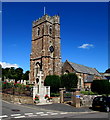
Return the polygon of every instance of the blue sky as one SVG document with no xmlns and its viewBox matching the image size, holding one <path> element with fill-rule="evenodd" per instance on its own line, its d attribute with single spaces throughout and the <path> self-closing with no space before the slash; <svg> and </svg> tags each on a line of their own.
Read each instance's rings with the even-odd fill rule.
<svg viewBox="0 0 110 120">
<path fill-rule="evenodd" d="M 43 9 L 45 5 L 46 9 L 46 13 L 51 16 L 58 14 L 60 15 L 61 30 L 60 35 L 61 33 L 61 55 L 63 63 L 67 58 L 67 60 L 75 63 L 84 65 L 90 67 L 96 68 L 99 72 L 105 72 L 105 71 L 108 67 L 108 10 L 107 3 L 101 2 L 96 3 L 96 2 L 92 3 L 88 2 L 75 2 L 63 3 L 65 2 L 60 3 L 36 2 L 28 2 L 30 3 L 26 2 L 17 3 L 11 2 L 9 3 L 2 3 L 2 64 L 5 66 L 13 66 L 18 67 L 16 66 L 22 67 L 25 71 L 30 69 L 30 56 L 31 50 L 32 28 L 32 21 L 36 20 L 41 17 L 42 17 L 44 13 Z"/>
</svg>

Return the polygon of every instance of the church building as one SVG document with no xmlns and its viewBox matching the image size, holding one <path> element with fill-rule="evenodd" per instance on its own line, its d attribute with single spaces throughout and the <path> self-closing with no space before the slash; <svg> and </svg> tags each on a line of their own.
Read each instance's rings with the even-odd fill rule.
<svg viewBox="0 0 110 120">
<path fill-rule="evenodd" d="M 94 79 L 100 79 L 98 80 L 102 79 L 102 77 L 98 71 L 94 68 L 89 67 L 82 65 L 71 62 L 67 60 L 63 63 L 62 64 L 62 74 L 75 73 L 76 73 L 76 74 L 78 77 L 78 83 L 77 87 L 80 89 L 89 88 L 91 88 L 91 85 Z"/>
<path fill-rule="evenodd" d="M 30 84 L 37 84 L 39 81 L 39 71 L 42 71 L 42 80 L 44 81 L 47 75 L 58 75 L 70 73 L 72 72 L 77 74 L 78 76 L 78 88 L 82 88 L 89 87 L 90 89 L 91 84 L 94 79 L 101 79 L 101 75 L 99 73 L 96 69 L 92 68 L 77 64 L 67 61 L 62 65 L 61 58 L 60 39 L 60 18 L 58 15 L 52 16 L 46 14 L 32 23 L 32 48 L 30 56 Z"/>
</svg>

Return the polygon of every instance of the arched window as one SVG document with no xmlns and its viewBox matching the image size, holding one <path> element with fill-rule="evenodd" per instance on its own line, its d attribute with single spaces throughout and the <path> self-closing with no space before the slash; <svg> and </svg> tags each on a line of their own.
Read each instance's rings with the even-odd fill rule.
<svg viewBox="0 0 110 120">
<path fill-rule="evenodd" d="M 38 26 L 37 30 L 37 34 L 39 37 L 40 33 L 40 28 Z"/>
<path fill-rule="evenodd" d="M 64 73 L 65 74 L 69 74 L 70 73 L 67 69 Z"/>
<path fill-rule="evenodd" d="M 52 26 L 50 26 L 49 29 L 49 33 L 52 34 Z"/>
<path fill-rule="evenodd" d="M 37 76 L 37 75 L 40 70 L 40 63 L 38 61 L 36 64 L 35 70 L 36 68 L 35 73 L 36 71 L 36 78 Z"/>
<path fill-rule="evenodd" d="M 39 81 L 38 77 L 36 80 L 36 83 L 40 82 Z"/>
</svg>

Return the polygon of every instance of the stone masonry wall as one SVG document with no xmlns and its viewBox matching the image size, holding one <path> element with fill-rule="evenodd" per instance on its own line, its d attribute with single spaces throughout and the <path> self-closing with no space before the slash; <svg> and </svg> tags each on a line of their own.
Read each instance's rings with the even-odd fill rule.
<svg viewBox="0 0 110 120">
<path fill-rule="evenodd" d="M 26 104 L 34 104 L 32 97 L 22 96 L 12 95 L 3 93 L 2 95 L 2 99 L 9 102 L 19 103 Z"/>
<path fill-rule="evenodd" d="M 4 100 L 10 102 L 18 103 L 25 104 L 34 104 L 33 98 L 32 97 L 22 96 L 13 95 L 2 93 L 1 97 L 2 95 L 2 100 Z M 60 97 L 52 97 L 52 103 L 60 103 Z"/>
<path fill-rule="evenodd" d="M 82 107 L 92 107 L 92 105 L 93 99 L 98 95 L 81 95 L 80 100 L 81 100 L 80 105 Z"/>
<path fill-rule="evenodd" d="M 74 71 L 72 67 L 67 63 L 69 62 L 65 62 L 63 66 L 62 67 L 62 73 L 63 75 L 66 71 L 67 70 L 70 72 L 68 73 L 73 73 Z"/>
</svg>

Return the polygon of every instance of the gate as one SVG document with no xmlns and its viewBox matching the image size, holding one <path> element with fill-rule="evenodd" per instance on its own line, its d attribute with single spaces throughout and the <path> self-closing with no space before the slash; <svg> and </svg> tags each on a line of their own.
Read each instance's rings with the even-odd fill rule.
<svg viewBox="0 0 110 120">
<path fill-rule="evenodd" d="M 66 92 L 66 90 L 63 94 L 63 98 L 64 102 L 71 101 L 72 101 L 72 98 L 73 92 Z"/>
<path fill-rule="evenodd" d="M 78 89 L 74 89 L 76 90 L 73 92 L 68 92 L 63 89 L 60 89 L 60 103 L 66 103 L 64 102 L 68 103 L 66 102 L 70 103 L 75 107 L 80 107 L 80 93 Z"/>
</svg>

